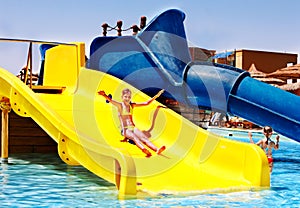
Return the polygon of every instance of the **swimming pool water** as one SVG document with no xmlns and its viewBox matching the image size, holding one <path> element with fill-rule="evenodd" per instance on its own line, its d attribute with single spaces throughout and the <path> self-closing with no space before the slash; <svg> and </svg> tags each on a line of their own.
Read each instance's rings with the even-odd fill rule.
<svg viewBox="0 0 300 208">
<path fill-rule="evenodd" d="M 87 170 L 80 166 L 68 166 L 61 161 L 57 154 L 15 154 L 10 156 L 8 164 L 0 164 L 0 201 L 1 207 L 179 207 L 177 206 L 186 207 L 300 207 L 300 144 L 295 142 L 284 139 L 280 141 L 280 149 L 274 152 L 274 167 L 271 176 L 271 188 L 269 189 L 223 193 L 210 194 L 178 195 L 161 195 L 153 197 L 148 196 L 138 199 L 122 200 L 118 200 L 118 192 L 114 186 L 91 173 Z M 226 136 L 248 142 L 246 137 Z"/>
</svg>

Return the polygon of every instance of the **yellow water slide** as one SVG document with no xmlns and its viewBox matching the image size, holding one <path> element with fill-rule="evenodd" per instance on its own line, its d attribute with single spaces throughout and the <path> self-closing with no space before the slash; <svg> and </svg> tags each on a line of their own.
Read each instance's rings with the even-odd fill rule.
<svg viewBox="0 0 300 208">
<path fill-rule="evenodd" d="M 148 158 L 134 145 L 126 142 L 119 142 L 123 138 L 120 133 L 120 127 L 116 108 L 109 103 L 101 96 L 97 95 L 97 91 L 104 90 L 116 100 L 121 100 L 121 91 L 125 88 L 130 88 L 133 93 L 132 101 L 141 102 L 150 98 L 145 94 L 119 79 L 101 72 L 84 68 L 84 62 L 85 52 L 83 43 L 76 43 L 74 47 L 63 45 L 54 47 L 46 51 L 44 79 L 43 86 L 32 86 L 32 89 L 8 71 L 0 68 L 0 96 L 8 98 L 12 108 L 18 115 L 31 118 L 58 143 L 58 152 L 63 161 L 71 165 L 81 165 L 100 177 L 116 185 L 119 191 L 120 196 L 129 195 L 136 195 L 141 192 L 156 193 L 170 193 L 198 191 L 249 189 L 255 187 L 270 187 L 270 177 L 268 163 L 265 155 L 261 149 L 255 145 L 229 140 L 207 132 L 168 108 L 158 108 L 162 104 L 155 102 L 146 107 L 135 108 L 133 114 L 135 123 L 140 129 L 147 130 L 151 135 L 151 141 L 158 146 L 165 145 L 166 149 L 160 156 L 152 152 L 152 157 Z M 56 89 L 56 93 L 49 93 L 51 89 Z"/>
</svg>

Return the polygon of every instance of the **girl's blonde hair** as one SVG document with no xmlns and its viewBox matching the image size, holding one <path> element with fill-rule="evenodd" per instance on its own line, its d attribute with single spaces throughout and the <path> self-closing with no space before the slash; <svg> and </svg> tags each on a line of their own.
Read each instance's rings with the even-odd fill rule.
<svg viewBox="0 0 300 208">
<path fill-rule="evenodd" d="M 122 90 L 122 97 L 125 93 L 126 94 L 130 93 L 131 95 L 131 90 L 128 88 L 126 88 Z"/>
<path fill-rule="evenodd" d="M 273 131 L 272 127 L 268 126 L 266 126 L 263 128 L 263 132 L 266 133 L 271 133 Z"/>
</svg>

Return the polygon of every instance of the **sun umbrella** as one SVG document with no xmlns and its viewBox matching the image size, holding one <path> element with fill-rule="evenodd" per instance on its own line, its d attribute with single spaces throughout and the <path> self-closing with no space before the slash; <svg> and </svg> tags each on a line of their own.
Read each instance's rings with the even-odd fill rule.
<svg viewBox="0 0 300 208">
<path fill-rule="evenodd" d="M 296 64 L 296 65 L 291 66 L 280 69 L 272 73 L 268 74 L 267 73 L 267 77 L 273 77 L 277 78 L 286 79 L 300 78 L 300 64 Z"/>
</svg>

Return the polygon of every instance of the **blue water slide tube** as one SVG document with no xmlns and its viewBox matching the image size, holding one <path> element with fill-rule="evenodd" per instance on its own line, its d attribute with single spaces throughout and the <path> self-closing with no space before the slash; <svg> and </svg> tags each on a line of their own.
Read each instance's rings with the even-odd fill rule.
<svg viewBox="0 0 300 208">
<path fill-rule="evenodd" d="M 259 125 L 267 125 L 272 126 L 275 131 L 292 139 L 300 142 L 299 132 L 300 134 L 300 97 L 298 96 L 254 79 L 249 76 L 248 72 L 243 71 L 233 67 L 218 65 L 216 64 L 212 65 L 200 63 L 192 63 L 185 77 L 186 84 L 191 88 L 199 106 L 203 105 L 217 111 L 229 112 L 233 114 L 244 118 Z"/>
<path fill-rule="evenodd" d="M 235 115 L 242 117 L 259 125 L 269 125 L 273 127 L 275 131 L 292 139 L 300 142 L 300 115 L 299 111 L 300 101 L 300 97 L 284 91 L 267 84 L 251 78 L 248 72 L 230 66 L 204 62 L 192 62 L 189 51 L 183 22 L 185 18 L 185 14 L 175 8 L 162 13 L 153 19 L 138 35 L 132 36 L 104 37 L 97 37 L 92 41 L 90 49 L 90 55 L 88 63 L 88 68 L 103 71 L 126 81 L 151 96 L 157 93 L 157 89 L 166 89 L 164 96 L 192 106 L 223 112 L 229 112 Z"/>
</svg>

